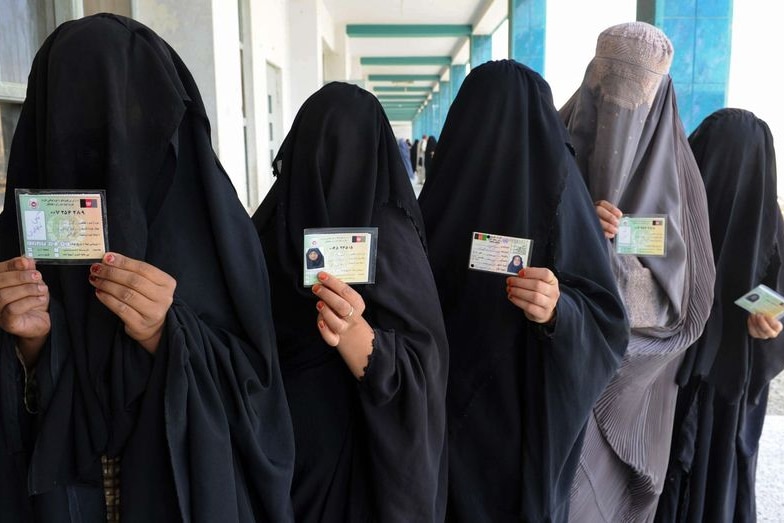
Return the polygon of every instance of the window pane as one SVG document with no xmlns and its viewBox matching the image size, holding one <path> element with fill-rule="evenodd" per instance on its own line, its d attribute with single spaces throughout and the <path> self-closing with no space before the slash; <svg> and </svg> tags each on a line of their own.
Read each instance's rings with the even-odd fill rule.
<svg viewBox="0 0 784 523">
<path fill-rule="evenodd" d="M 8 103 L 0 102 L 0 210 L 2 210 L 5 196 L 6 176 L 8 161 L 11 145 L 12 137 L 21 112 L 22 104 Z"/>
<path fill-rule="evenodd" d="M 36 52 L 48 33 L 47 26 L 47 8 L 50 3 L 43 0 L 0 0 L 0 57 L 0 82 L 25 84 Z"/>
</svg>

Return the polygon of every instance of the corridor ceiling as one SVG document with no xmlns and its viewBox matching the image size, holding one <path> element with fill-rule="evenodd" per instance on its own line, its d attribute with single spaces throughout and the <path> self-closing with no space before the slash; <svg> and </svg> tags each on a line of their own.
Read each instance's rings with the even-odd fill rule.
<svg viewBox="0 0 784 523">
<path fill-rule="evenodd" d="M 344 27 L 349 38 L 348 50 L 353 59 L 359 59 L 365 88 L 378 96 L 390 120 L 411 120 L 451 65 L 465 63 L 469 60 L 468 38 L 472 34 L 490 34 L 506 17 L 508 0 L 324 0 L 325 5 L 335 23 Z"/>
</svg>

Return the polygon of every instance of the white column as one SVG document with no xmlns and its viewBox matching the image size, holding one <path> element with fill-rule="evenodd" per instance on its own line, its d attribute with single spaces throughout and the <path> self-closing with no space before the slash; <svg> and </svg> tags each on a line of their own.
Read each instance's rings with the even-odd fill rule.
<svg viewBox="0 0 784 523">
<path fill-rule="evenodd" d="M 212 126 L 212 138 L 213 146 L 236 189 L 240 199 L 244 204 L 247 199 L 244 134 L 242 116 L 242 94 L 237 3 L 217 0 L 191 0 L 187 3 L 176 0 L 137 0 L 134 5 L 136 18 L 155 31 L 170 44 L 181 57 L 196 81 Z"/>
<path fill-rule="evenodd" d="M 296 22 L 289 25 L 289 53 L 290 69 L 289 78 L 290 94 L 289 105 L 292 116 L 296 113 L 305 100 L 322 86 L 323 80 L 322 47 L 322 38 L 319 26 L 318 0 L 290 0 L 289 5 L 289 19 Z"/>
</svg>

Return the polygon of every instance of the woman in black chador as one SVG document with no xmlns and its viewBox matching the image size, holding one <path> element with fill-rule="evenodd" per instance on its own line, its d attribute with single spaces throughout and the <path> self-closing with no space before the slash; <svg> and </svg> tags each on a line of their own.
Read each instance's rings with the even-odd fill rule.
<svg viewBox="0 0 784 523">
<path fill-rule="evenodd" d="M 609 265 L 603 238 L 590 199 L 568 145 L 567 135 L 553 105 L 549 86 L 537 73 L 514 61 L 498 61 L 478 66 L 464 81 L 445 122 L 434 163 L 419 199 L 429 239 L 430 258 L 441 300 L 450 346 L 448 402 L 449 496 L 446 520 L 460 522 L 565 521 L 568 515 L 569 493 L 590 409 L 619 364 L 627 343 L 628 325 Z M 529 267 L 519 276 L 473 271 L 467 269 L 473 231 L 531 239 L 534 243 Z"/>
<path fill-rule="evenodd" d="M 293 466 L 292 431 L 275 350 L 266 266 L 252 224 L 211 148 L 209 125 L 196 84 L 177 54 L 146 26 L 122 17 L 99 15 L 61 24 L 45 42 L 33 62 L 27 94 L 11 149 L 4 213 L 0 217 L 0 453 L 0 518 L 4 521 L 147 521 L 292 521 L 288 492 Z M 105 190 L 110 252 L 92 266 L 47 266 L 19 256 L 15 188 L 63 190 Z"/>
<path fill-rule="evenodd" d="M 445 396 L 447 364 L 447 343 L 434 280 L 427 261 L 421 216 L 389 122 L 376 98 L 365 90 L 345 83 L 330 83 L 311 96 L 302 106 L 274 162 L 277 180 L 253 217 L 269 264 L 274 319 L 284 381 L 294 424 L 296 461 L 292 492 L 296 520 L 304 522 L 443 522 L 445 477 Z M 326 272 L 319 273 L 319 282 L 311 288 L 302 287 L 303 229 L 321 227 L 379 227 L 375 283 L 350 287 Z"/>
<path fill-rule="evenodd" d="M 750 112 L 738 109 L 722 109 L 707 117 L 689 138 L 707 193 L 711 238 L 716 266 L 715 296 L 711 313 L 702 335 L 688 351 L 679 372 L 678 380 L 682 387 L 678 395 L 669 466 L 657 513 L 657 522 L 756 522 L 755 480 L 758 445 L 765 415 L 769 381 L 784 369 L 784 340 L 781 323 L 776 319 L 750 314 L 733 302 L 759 284 L 783 292 L 782 250 L 784 246 L 784 223 L 777 202 L 776 162 L 772 136 L 767 124 Z"/>
<path fill-rule="evenodd" d="M 425 175 L 426 177 L 428 172 L 432 167 L 432 163 L 436 152 L 436 148 L 438 144 L 436 137 L 431 135 L 427 138 L 427 142 L 424 159 L 424 169 Z"/>
</svg>

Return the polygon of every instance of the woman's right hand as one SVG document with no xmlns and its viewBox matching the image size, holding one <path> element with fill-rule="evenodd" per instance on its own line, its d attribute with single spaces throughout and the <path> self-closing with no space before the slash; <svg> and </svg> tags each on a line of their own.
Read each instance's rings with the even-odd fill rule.
<svg viewBox="0 0 784 523">
<path fill-rule="evenodd" d="M 764 340 L 776 338 L 782 331 L 782 323 L 777 319 L 761 314 L 750 314 L 747 319 L 747 326 L 749 334 L 751 337 Z"/>
<path fill-rule="evenodd" d="M 17 338 L 17 345 L 28 368 L 34 366 L 51 328 L 50 316 L 48 312 L 49 302 L 49 291 L 40 272 L 36 270 L 35 261 L 25 257 L 18 257 L 0 263 L 0 328 Z"/>
<path fill-rule="evenodd" d="M 594 203 L 605 237 L 608 239 L 614 238 L 618 230 L 617 228 L 620 222 L 619 220 L 623 214 L 619 209 L 609 202 L 605 200 L 600 200 Z"/>
</svg>

